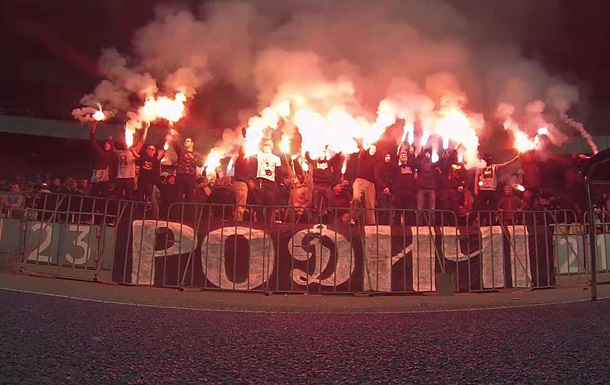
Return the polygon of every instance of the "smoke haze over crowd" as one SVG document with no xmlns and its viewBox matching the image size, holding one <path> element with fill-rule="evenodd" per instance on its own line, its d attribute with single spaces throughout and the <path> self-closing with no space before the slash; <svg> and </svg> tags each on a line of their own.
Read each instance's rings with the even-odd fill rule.
<svg viewBox="0 0 610 385">
<path fill-rule="evenodd" d="M 110 47 L 104 50 L 99 61 L 100 70 L 105 78 L 90 95 L 85 96 L 82 101 L 85 106 L 94 107 L 101 103 L 104 109 L 120 115 L 136 110 L 148 94 L 172 95 L 182 91 L 189 99 L 196 98 L 213 82 L 231 84 L 245 99 L 253 101 L 248 109 L 238 102 L 225 113 L 236 116 L 236 127 L 229 127 L 219 148 L 228 153 L 233 151 L 239 136 L 235 128 L 248 124 L 248 120 L 273 104 L 286 99 L 325 114 L 338 106 L 352 115 L 376 122 L 380 100 L 400 100 L 412 110 L 396 117 L 407 120 L 444 103 L 457 104 L 467 112 L 484 114 L 487 124 L 476 132 L 483 142 L 503 126 L 497 119 L 497 108 L 501 103 L 514 106 L 511 117 L 524 128 L 538 118 L 560 126 L 571 106 L 580 101 L 578 88 L 547 72 L 538 61 L 524 58 L 523 46 L 533 25 L 538 31 L 535 36 L 553 38 L 552 31 L 558 16 L 558 1 L 535 2 L 383 0 L 379 1 L 337 0 L 330 1 L 276 0 L 238 1 L 205 1 L 198 6 L 159 6 L 152 21 L 138 30 L 133 39 L 133 52 L 121 53 Z M 567 138 L 558 132 L 553 136 L 559 143 Z"/>
</svg>

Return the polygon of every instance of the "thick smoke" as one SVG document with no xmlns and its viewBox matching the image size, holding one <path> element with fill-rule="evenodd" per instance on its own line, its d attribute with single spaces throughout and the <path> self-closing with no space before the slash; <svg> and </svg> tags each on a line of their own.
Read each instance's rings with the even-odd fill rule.
<svg viewBox="0 0 610 385">
<path fill-rule="evenodd" d="M 227 129 L 214 152 L 223 156 L 232 154 L 241 142 L 240 127 L 248 125 L 249 119 L 275 103 L 288 100 L 294 105 L 306 106 L 322 114 L 340 110 L 360 119 L 376 122 L 380 100 L 388 100 L 396 117 L 407 121 L 417 119 L 443 104 L 457 105 L 467 111 L 479 111 L 492 121 L 499 103 L 509 103 L 515 110 L 509 115 L 523 126 L 548 123 L 544 118 L 544 105 L 530 102 L 544 99 L 551 85 L 567 87 L 558 79 L 548 74 L 541 65 L 522 56 L 523 31 L 533 22 L 543 32 L 557 20 L 557 2 L 503 1 L 381 0 L 375 1 L 349 0 L 317 1 L 303 0 L 205 1 L 195 13 L 181 8 L 164 7 L 158 10 L 153 21 L 139 30 L 133 40 L 133 57 L 129 58 L 111 49 L 105 51 L 100 60 L 101 70 L 107 79 L 81 101 L 92 108 L 98 103 L 112 111 L 136 111 L 146 96 L 152 93 L 171 95 L 179 91 L 192 98 L 213 80 L 235 86 L 242 94 L 252 98 L 252 108 L 234 112 L 240 123 Z M 576 99 L 563 97 L 561 104 L 555 96 L 548 102 L 564 116 Z M 484 125 L 478 115 L 474 115 L 478 137 L 489 137 L 493 130 L 491 123 Z M 294 125 L 283 126 L 286 136 L 295 136 Z M 557 143 L 566 139 L 556 132 Z M 476 156 L 476 148 L 468 151 Z"/>
</svg>

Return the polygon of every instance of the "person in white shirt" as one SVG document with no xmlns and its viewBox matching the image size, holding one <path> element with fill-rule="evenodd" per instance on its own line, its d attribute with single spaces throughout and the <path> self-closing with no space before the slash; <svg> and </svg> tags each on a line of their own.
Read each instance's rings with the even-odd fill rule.
<svg viewBox="0 0 610 385">
<path fill-rule="evenodd" d="M 276 172 L 281 166 L 281 158 L 272 153 L 274 143 L 270 140 L 265 140 L 262 145 L 262 152 L 257 153 L 257 168 L 255 185 L 256 195 L 257 214 L 258 221 L 267 222 L 271 220 L 271 216 L 272 210 L 268 207 L 274 204 L 276 189 L 277 189 L 276 180 Z"/>
<path fill-rule="evenodd" d="M 139 154 L 147 137 L 148 131 L 148 127 L 146 127 L 138 143 L 133 146 L 128 146 L 125 144 L 126 149 L 117 150 L 118 160 L 117 174 L 115 182 L 115 186 L 114 195 L 115 199 L 125 199 L 130 201 L 134 200 L 136 185 L 136 161 L 140 156 Z"/>
<path fill-rule="evenodd" d="M 490 211 L 496 210 L 497 202 L 497 193 L 498 177 L 497 172 L 501 169 L 515 162 L 519 157 L 519 152 L 516 157 L 504 163 L 498 164 L 492 163 L 492 158 L 490 154 L 485 154 L 483 159 L 486 164 L 486 167 L 476 169 L 474 190 L 475 200 L 475 208 L 479 211 L 487 212 L 482 214 L 482 224 L 487 225 L 489 224 L 491 215 Z"/>
</svg>

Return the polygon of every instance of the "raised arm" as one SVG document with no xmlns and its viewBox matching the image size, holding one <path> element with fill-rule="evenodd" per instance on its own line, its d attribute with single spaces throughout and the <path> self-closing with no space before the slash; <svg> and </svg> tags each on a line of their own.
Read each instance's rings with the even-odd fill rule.
<svg viewBox="0 0 610 385">
<path fill-rule="evenodd" d="M 165 155 L 165 151 L 166 152 L 164 148 L 161 148 L 158 152 L 158 153 L 157 157 L 160 162 L 164 157 Z"/>
<path fill-rule="evenodd" d="M 473 191 L 474 195 L 478 195 L 479 187 L 479 181 L 480 177 L 481 169 L 477 169 L 475 174 L 474 185 Z"/>
<path fill-rule="evenodd" d="M 132 152 L 138 157 L 141 150 L 146 140 L 148 133 L 148 125 L 146 125 L 144 129 L 144 131 L 140 139 L 136 145 L 132 147 Z"/>
<path fill-rule="evenodd" d="M 90 143 L 94 150 L 101 154 L 103 154 L 103 150 L 102 148 L 96 140 L 95 137 L 96 126 L 94 125 L 93 125 L 90 132 Z"/>
<path fill-rule="evenodd" d="M 513 163 L 517 160 L 518 160 L 521 154 L 521 152 L 518 152 L 516 156 L 512 159 L 506 162 L 499 164 L 496 165 L 496 169 L 500 169 L 505 167 Z"/>
</svg>

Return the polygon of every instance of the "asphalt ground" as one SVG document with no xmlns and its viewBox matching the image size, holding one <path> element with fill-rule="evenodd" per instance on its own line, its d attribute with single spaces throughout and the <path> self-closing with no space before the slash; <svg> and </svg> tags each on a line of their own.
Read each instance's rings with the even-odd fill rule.
<svg viewBox="0 0 610 385">
<path fill-rule="evenodd" d="M 208 292 L 185 292 L 163 289 L 139 288 L 0 274 L 0 384 L 165 384 L 236 383 L 373 384 L 377 383 L 424 384 L 610 384 L 610 366 L 608 362 L 610 305 L 610 286 L 599 286 L 600 301 L 588 301 L 589 291 L 581 287 L 536 291 L 515 291 L 487 294 L 462 294 L 451 297 L 425 296 L 399 296 L 371 297 L 280 295 Z"/>
</svg>

